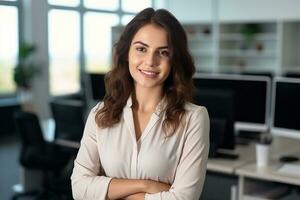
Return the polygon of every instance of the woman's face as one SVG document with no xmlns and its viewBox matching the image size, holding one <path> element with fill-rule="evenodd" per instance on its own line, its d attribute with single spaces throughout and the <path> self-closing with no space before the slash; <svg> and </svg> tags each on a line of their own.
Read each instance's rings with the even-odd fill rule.
<svg viewBox="0 0 300 200">
<path fill-rule="evenodd" d="M 131 75 L 134 80 L 136 87 L 152 88 L 157 87 L 162 87 L 164 82 L 167 78 L 170 72 L 171 67 L 170 64 L 170 59 L 171 53 L 168 44 L 168 36 L 166 30 L 158 26 L 151 24 L 147 24 L 140 28 L 133 38 L 130 47 L 128 57 L 129 66 L 129 70 Z"/>
</svg>

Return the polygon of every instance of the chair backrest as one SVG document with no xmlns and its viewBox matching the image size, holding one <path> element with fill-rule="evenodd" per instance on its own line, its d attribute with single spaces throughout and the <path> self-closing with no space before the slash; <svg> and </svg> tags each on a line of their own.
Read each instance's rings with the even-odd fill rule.
<svg viewBox="0 0 300 200">
<path fill-rule="evenodd" d="M 52 113 L 55 123 L 55 139 L 63 139 L 75 141 L 80 141 L 81 138 L 83 133 L 84 125 L 84 104 L 80 101 L 76 100 L 62 99 L 53 99 L 50 101 L 50 105 Z"/>
<path fill-rule="evenodd" d="M 22 145 L 27 146 L 39 146 L 45 144 L 45 141 L 43 137 L 43 133 L 40 125 L 38 117 L 35 114 L 22 111 L 19 111 L 14 114 L 17 130 L 19 132 L 21 139 Z"/>
<path fill-rule="evenodd" d="M 5 101 L 2 103 L 0 103 L 0 120 L 1 124 L 0 129 L 0 136 L 4 134 L 9 134 L 16 133 L 16 126 L 14 120 L 14 113 L 17 111 L 21 110 L 21 106 L 19 102 L 5 102 Z"/>
</svg>

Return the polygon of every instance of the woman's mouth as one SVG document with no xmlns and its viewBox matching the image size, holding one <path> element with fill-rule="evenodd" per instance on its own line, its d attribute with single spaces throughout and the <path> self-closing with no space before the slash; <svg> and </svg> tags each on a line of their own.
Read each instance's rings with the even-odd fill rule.
<svg viewBox="0 0 300 200">
<path fill-rule="evenodd" d="M 142 74 L 143 75 L 148 78 L 155 78 L 159 73 L 158 72 L 143 70 L 139 69 L 139 70 Z"/>
</svg>

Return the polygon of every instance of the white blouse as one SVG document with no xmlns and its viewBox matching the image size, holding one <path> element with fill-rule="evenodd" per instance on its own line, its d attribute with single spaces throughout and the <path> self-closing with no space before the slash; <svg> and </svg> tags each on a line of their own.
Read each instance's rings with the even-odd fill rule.
<svg viewBox="0 0 300 200">
<path fill-rule="evenodd" d="M 162 125 L 165 115 L 163 101 L 157 106 L 139 140 L 137 142 L 135 133 L 132 110 L 132 100 L 129 98 L 126 105 L 123 110 L 121 121 L 112 127 L 103 129 L 97 127 L 95 120 L 95 115 L 96 107 L 92 109 L 87 120 L 79 151 L 76 159 L 74 165 L 73 173 L 71 177 L 73 195 L 74 199 L 90 199 L 105 200 L 107 197 L 108 186 L 112 178 L 137 179 L 149 179 L 166 183 L 171 184 L 169 191 L 145 195 L 145 200 L 198 200 L 201 193 L 205 176 L 209 145 L 209 118 L 206 108 L 189 103 L 185 105 L 186 113 L 181 124 L 172 136 L 166 136 L 162 129 Z"/>
</svg>

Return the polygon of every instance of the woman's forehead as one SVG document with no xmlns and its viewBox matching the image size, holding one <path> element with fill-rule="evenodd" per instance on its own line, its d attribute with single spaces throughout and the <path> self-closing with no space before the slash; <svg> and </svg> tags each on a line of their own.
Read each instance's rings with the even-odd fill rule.
<svg viewBox="0 0 300 200">
<path fill-rule="evenodd" d="M 159 26 L 152 24 L 146 24 L 139 29 L 133 38 L 132 43 L 133 44 L 137 42 L 141 42 L 146 44 L 150 46 L 160 47 L 163 46 L 168 46 L 168 36 L 167 31 L 163 28 Z"/>
</svg>

